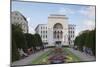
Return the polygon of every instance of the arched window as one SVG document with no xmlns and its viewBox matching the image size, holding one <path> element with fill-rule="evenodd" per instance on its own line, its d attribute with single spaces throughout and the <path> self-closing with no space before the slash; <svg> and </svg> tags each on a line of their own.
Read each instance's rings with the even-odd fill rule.
<svg viewBox="0 0 100 67">
<path fill-rule="evenodd" d="M 56 38 L 56 34 L 57 34 L 55 30 L 54 32 L 54 38 Z"/>
<path fill-rule="evenodd" d="M 58 23 L 56 23 L 53 28 L 56 29 L 63 29 L 63 28 L 62 24 Z"/>
<path fill-rule="evenodd" d="M 62 30 L 60 33 L 62 39 L 63 35 L 61 34 L 63 34 Z"/>
<path fill-rule="evenodd" d="M 53 35 L 55 39 L 61 39 L 63 35 L 62 28 L 63 30 L 63 28 L 62 24 L 58 23 L 56 23 L 53 27 L 53 31 L 54 29 L 53 34 Z"/>
</svg>

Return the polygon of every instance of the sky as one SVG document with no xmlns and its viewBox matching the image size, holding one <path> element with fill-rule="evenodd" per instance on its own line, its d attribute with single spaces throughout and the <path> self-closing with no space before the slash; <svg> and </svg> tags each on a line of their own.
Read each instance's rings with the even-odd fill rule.
<svg viewBox="0 0 100 67">
<path fill-rule="evenodd" d="M 86 30 L 91 30 L 95 28 L 95 6 L 91 5 L 92 6 L 88 5 L 80 5 L 66 4 L 62 4 L 46 3 L 41 3 L 37 2 L 39 3 L 33 2 L 26 2 L 16 1 L 12 1 L 12 10 L 10 11 L 18 11 L 24 15 L 28 21 L 29 30 L 29 34 L 30 33 L 34 34 L 35 32 L 35 30 L 34 30 L 38 24 L 47 24 L 48 22 L 48 16 L 51 14 L 59 14 L 66 15 L 66 16 L 68 19 L 68 24 L 75 24 L 76 26 L 75 35 L 77 36 L 81 31 Z"/>
</svg>

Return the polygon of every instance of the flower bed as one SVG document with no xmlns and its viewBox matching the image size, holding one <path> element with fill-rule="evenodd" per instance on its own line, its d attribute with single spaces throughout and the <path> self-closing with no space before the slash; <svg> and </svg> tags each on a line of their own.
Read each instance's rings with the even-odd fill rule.
<svg viewBox="0 0 100 67">
<path fill-rule="evenodd" d="M 66 48 L 51 48 L 51 49 L 43 54 L 37 58 L 33 60 L 32 64 L 51 64 L 64 63 L 75 62 L 80 61 L 80 58 L 79 58 Z"/>
</svg>

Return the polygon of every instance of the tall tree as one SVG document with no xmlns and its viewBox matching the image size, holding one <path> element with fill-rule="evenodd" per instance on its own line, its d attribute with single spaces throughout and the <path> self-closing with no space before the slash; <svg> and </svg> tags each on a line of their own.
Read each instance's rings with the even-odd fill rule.
<svg viewBox="0 0 100 67">
<path fill-rule="evenodd" d="M 25 41 L 24 33 L 23 33 L 21 28 L 20 25 L 13 25 L 12 23 L 12 36 L 15 40 L 17 47 L 18 48 L 27 48 L 27 44 L 26 46 Z"/>
<path fill-rule="evenodd" d="M 43 45 L 40 35 L 36 33 L 37 34 L 34 34 L 35 41 L 34 41 L 36 45 L 36 46 L 43 47 Z"/>
<path fill-rule="evenodd" d="M 31 47 L 35 48 L 36 47 L 34 43 L 34 39 L 35 41 L 34 36 L 34 35 L 27 33 L 25 34 L 24 34 L 26 42 L 28 46 L 28 48 L 32 48 Z"/>
<path fill-rule="evenodd" d="M 95 41 L 96 37 L 95 38 L 96 33 L 95 35 L 95 29 L 91 31 L 87 30 L 83 31 L 80 35 L 78 35 L 75 39 L 74 45 L 76 45 L 80 48 L 78 49 L 82 51 L 83 50 L 83 46 L 88 47 L 86 48 L 91 48 L 94 55 L 95 55 L 95 51 L 96 47 Z"/>
<path fill-rule="evenodd" d="M 12 40 L 12 51 L 11 49 L 12 53 L 11 57 L 12 61 L 11 59 L 12 62 L 20 59 L 20 56 L 18 52 L 16 44 L 13 38 Z"/>
<path fill-rule="evenodd" d="M 12 61 L 16 61 L 16 60 L 20 59 L 19 54 L 17 49 L 20 48 L 25 48 L 23 49 L 27 48 L 27 45 L 25 43 L 25 39 L 20 25 L 18 24 L 14 25 L 13 23 L 12 25 Z"/>
</svg>

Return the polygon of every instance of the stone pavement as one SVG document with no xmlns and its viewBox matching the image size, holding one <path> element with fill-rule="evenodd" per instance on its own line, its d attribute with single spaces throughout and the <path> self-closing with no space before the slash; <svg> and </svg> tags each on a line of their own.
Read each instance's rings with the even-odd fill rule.
<svg viewBox="0 0 100 67">
<path fill-rule="evenodd" d="M 86 54 L 83 52 L 81 52 L 77 50 L 71 49 L 73 48 L 68 48 L 68 50 L 69 50 L 74 54 L 79 57 L 82 61 L 95 61 L 97 59 L 93 56 L 89 56 L 91 55 Z"/>
<path fill-rule="evenodd" d="M 27 65 L 31 63 L 32 61 L 33 60 L 40 56 L 44 53 L 48 51 L 50 49 L 46 49 L 43 51 L 41 51 L 31 55 L 30 56 L 25 58 L 18 61 L 13 62 L 11 65 L 12 66 L 25 65 Z"/>
</svg>

